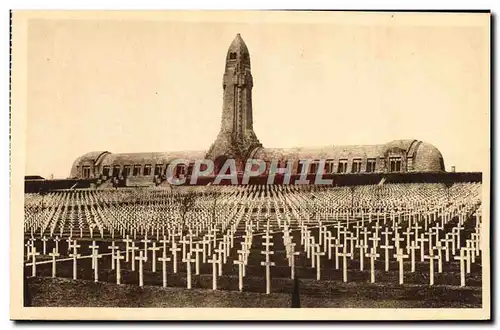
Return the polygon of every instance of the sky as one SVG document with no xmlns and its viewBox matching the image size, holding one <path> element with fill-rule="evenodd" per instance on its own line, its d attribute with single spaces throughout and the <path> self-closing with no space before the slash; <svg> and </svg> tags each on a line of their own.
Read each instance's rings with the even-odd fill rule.
<svg viewBox="0 0 500 330">
<path fill-rule="evenodd" d="M 340 145 L 382 144 L 395 139 L 417 139 L 433 144 L 442 152 L 447 171 L 453 164 L 458 171 L 485 171 L 489 169 L 489 28 L 484 19 L 433 17 L 426 19 L 384 14 L 329 16 L 295 16 L 291 13 L 282 15 L 270 13 L 235 16 L 228 13 L 217 15 L 171 14 L 139 15 L 131 19 L 127 14 L 89 15 L 71 19 L 62 15 L 28 20 L 26 40 L 26 174 L 60 178 L 68 177 L 74 160 L 85 152 L 100 150 L 114 153 L 181 150 L 207 150 L 216 137 L 220 127 L 222 108 L 222 79 L 227 49 L 238 32 L 249 47 L 254 82 L 253 93 L 254 130 L 264 147 L 282 147 Z"/>
</svg>

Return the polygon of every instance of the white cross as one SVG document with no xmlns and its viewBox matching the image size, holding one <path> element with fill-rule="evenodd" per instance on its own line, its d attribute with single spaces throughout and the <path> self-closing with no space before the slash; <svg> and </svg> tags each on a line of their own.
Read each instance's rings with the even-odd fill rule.
<svg viewBox="0 0 500 330">
<path fill-rule="evenodd" d="M 147 255 L 148 247 L 148 243 L 152 241 L 147 238 L 147 233 L 146 236 L 141 241 L 144 245 L 144 254 L 145 262 L 149 261 L 148 260 L 148 253 Z"/>
<path fill-rule="evenodd" d="M 189 252 L 188 254 L 187 252 L 187 257 L 184 259 L 183 260 L 184 263 L 186 263 L 187 275 L 187 289 L 191 289 L 191 263 L 196 261 L 193 259 L 191 259 L 191 252 Z"/>
<path fill-rule="evenodd" d="M 89 247 L 92 251 L 91 254 L 93 255 L 95 250 L 99 248 L 98 244 L 97 246 L 94 240 L 92 243 L 92 245 L 89 245 Z M 96 259 L 92 258 L 92 269 L 96 268 L 95 267 L 95 263 Z"/>
<path fill-rule="evenodd" d="M 429 255 L 424 256 L 424 259 L 428 259 L 429 261 L 429 274 L 430 278 L 429 278 L 431 287 L 433 284 L 434 286 L 434 260 L 438 258 L 438 256 L 434 256 L 433 252 L 433 248 L 429 250 Z"/>
<path fill-rule="evenodd" d="M 47 239 L 44 235 L 42 239 L 41 239 L 43 243 L 43 255 L 44 255 L 48 254 L 46 252 L 46 243 L 48 239 Z"/>
<path fill-rule="evenodd" d="M 36 256 L 38 256 L 41 254 L 37 252 L 36 253 L 36 248 L 37 247 L 33 246 L 30 252 L 30 255 L 32 259 L 32 276 L 35 277 L 36 275 Z"/>
<path fill-rule="evenodd" d="M 107 247 L 109 248 L 108 249 L 112 250 L 111 251 L 111 255 L 114 256 L 115 254 L 115 250 L 119 248 L 116 245 L 115 247 L 115 243 L 116 242 L 112 241 L 112 245 Z M 115 258 L 112 257 L 111 264 L 112 270 L 116 269 L 115 268 Z"/>
<path fill-rule="evenodd" d="M 464 260 L 469 259 L 464 255 L 465 250 L 466 249 L 462 248 L 460 250 L 460 256 L 455 256 L 454 259 L 460 261 L 460 270 L 461 286 L 464 287 L 465 285 L 465 273 Z"/>
<path fill-rule="evenodd" d="M 52 257 L 52 277 L 55 278 L 56 276 L 56 256 L 57 258 L 60 254 L 54 248 L 52 252 L 48 254 Z"/>
<path fill-rule="evenodd" d="M 372 246 L 370 253 L 366 253 L 365 256 L 370 258 L 370 273 L 371 283 L 375 283 L 375 270 L 374 261 L 378 256 L 379 258 L 380 254 L 376 253 L 375 249 Z"/>
<path fill-rule="evenodd" d="M 436 246 L 432 248 L 435 250 L 437 250 L 438 269 L 438 273 L 442 273 L 442 251 L 447 249 L 445 248 L 447 247 L 442 246 L 441 241 L 438 240 Z"/>
<path fill-rule="evenodd" d="M 321 252 L 321 246 L 320 244 L 316 244 L 316 249 L 315 253 L 316 261 L 317 279 L 318 281 L 320 280 L 321 272 L 321 263 L 320 265 L 321 256 L 325 256 L 325 252 Z"/>
<path fill-rule="evenodd" d="M 157 259 L 162 262 L 162 277 L 163 287 L 167 287 L 167 269 L 166 262 L 171 260 L 170 258 L 166 256 L 166 252 L 167 251 L 163 250 L 163 256 L 160 258 Z"/>
<path fill-rule="evenodd" d="M 135 253 L 136 250 L 139 250 L 139 247 L 136 247 L 134 241 L 132 241 L 132 246 L 128 248 L 131 252 L 131 266 L 132 271 L 135 271 L 135 260 L 140 260 L 136 258 Z"/>
<path fill-rule="evenodd" d="M 219 263 L 219 259 L 216 258 L 216 254 L 214 253 L 211 260 L 210 258 L 208 261 L 208 262 L 212 264 L 212 288 L 213 290 L 217 290 L 217 268 L 216 264 Z M 220 259 L 220 256 L 219 257 Z"/>
<path fill-rule="evenodd" d="M 177 252 L 181 250 L 180 248 L 177 248 L 176 243 L 172 243 L 172 247 L 170 249 L 171 252 L 173 257 L 173 272 L 176 273 L 177 273 Z"/>
<path fill-rule="evenodd" d="M 266 294 L 270 294 L 270 280 L 271 282 L 270 273 L 270 267 L 275 265 L 275 263 L 267 260 L 261 262 L 261 265 L 266 267 Z M 266 253 L 273 252 L 271 251 L 266 251 Z M 265 251 L 260 251 L 263 252 Z"/>
<path fill-rule="evenodd" d="M 127 235 L 125 240 L 124 238 L 123 241 L 124 242 L 126 243 L 125 260 L 127 262 L 129 262 L 129 243 L 133 242 L 132 241 L 129 237 L 129 235 Z"/>
<path fill-rule="evenodd" d="M 404 260 L 406 258 L 409 256 L 404 254 L 402 249 L 397 249 L 397 253 L 392 256 L 397 259 L 399 263 L 399 283 L 400 285 L 403 284 L 404 274 L 404 268 L 403 270 Z"/>
<path fill-rule="evenodd" d="M 411 241 L 411 244 L 409 248 L 410 249 L 411 261 L 411 272 L 415 272 L 415 250 L 421 248 L 417 245 L 416 245 L 415 241 Z"/>
<path fill-rule="evenodd" d="M 239 289 L 240 293 L 243 289 L 243 277 L 244 261 L 242 260 L 242 256 L 240 253 L 238 260 L 234 260 L 233 263 L 238 265 L 238 267 Z"/>
<path fill-rule="evenodd" d="M 357 246 L 356 244 L 356 246 L 360 251 L 360 270 L 363 271 L 364 269 L 364 260 L 365 252 L 368 248 L 368 245 L 364 244 L 364 240 L 360 240 Z"/>
<path fill-rule="evenodd" d="M 421 236 L 418 238 L 416 238 L 416 241 L 420 242 L 421 261 L 422 263 L 424 260 L 424 242 L 429 241 L 429 239 L 425 238 L 424 237 L 424 233 L 421 233 Z"/>
<path fill-rule="evenodd" d="M 97 248 L 92 250 L 92 261 L 94 265 L 94 282 L 98 282 L 98 259 L 103 257 L 102 256 L 98 254 L 98 250 Z"/>
<path fill-rule="evenodd" d="M 192 250 L 195 254 L 195 267 L 196 275 L 199 275 L 200 272 L 199 253 L 204 251 L 203 250 L 203 249 L 199 247 L 199 243 L 196 243 L 195 246 L 197 247 Z"/>
<path fill-rule="evenodd" d="M 146 259 L 143 254 L 143 251 L 139 251 L 139 256 L 136 256 L 134 259 L 139 261 L 139 286 L 142 287 L 143 287 L 144 283 L 143 282 L 143 262 L 147 260 Z"/>
<path fill-rule="evenodd" d="M 380 246 L 380 247 L 385 250 L 385 270 L 386 272 L 389 271 L 389 250 L 394 249 L 394 246 L 388 245 L 386 245 L 388 244 Z"/>
<path fill-rule="evenodd" d="M 124 256 L 121 256 L 120 251 L 121 250 L 117 250 L 117 252 L 116 257 L 114 254 L 112 257 L 116 262 L 116 282 L 117 284 L 121 284 L 121 273 L 120 260 L 124 259 Z"/>
<path fill-rule="evenodd" d="M 346 257 L 351 257 L 351 253 L 346 253 L 345 250 L 346 250 L 344 246 L 344 250 L 343 253 L 339 253 L 337 254 L 343 257 L 343 281 L 346 282 L 347 282 L 347 261 Z"/>
</svg>

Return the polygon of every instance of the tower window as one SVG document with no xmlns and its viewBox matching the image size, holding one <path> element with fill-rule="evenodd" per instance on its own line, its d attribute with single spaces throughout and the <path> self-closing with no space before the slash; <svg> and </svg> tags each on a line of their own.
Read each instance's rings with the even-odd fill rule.
<svg viewBox="0 0 500 330">
<path fill-rule="evenodd" d="M 229 58 L 231 60 L 236 60 L 237 56 L 238 55 L 234 52 L 231 52 Z"/>
</svg>

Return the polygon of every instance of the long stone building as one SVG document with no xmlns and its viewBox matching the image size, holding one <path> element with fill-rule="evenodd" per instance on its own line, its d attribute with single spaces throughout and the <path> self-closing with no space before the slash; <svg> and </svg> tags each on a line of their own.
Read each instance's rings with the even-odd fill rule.
<svg viewBox="0 0 500 330">
<path fill-rule="evenodd" d="M 227 53 L 223 78 L 223 105 L 221 129 L 215 140 L 208 150 L 184 152 L 124 153 L 115 154 L 107 151 L 95 151 L 87 153 L 76 159 L 71 169 L 70 177 L 79 179 L 96 178 L 107 180 L 114 178 L 124 180 L 130 185 L 139 185 L 158 184 L 165 180 L 167 166 L 175 159 L 188 159 L 191 165 L 179 165 L 174 172 L 174 176 L 190 176 L 195 160 L 204 159 L 214 160 L 215 166 L 214 175 L 218 172 L 226 159 L 235 159 L 239 170 L 243 169 L 247 159 L 262 159 L 268 164 L 274 160 L 283 167 L 289 162 L 293 162 L 292 173 L 297 174 L 304 170 L 316 174 L 318 160 L 326 161 L 324 174 L 372 173 L 405 172 L 441 172 L 445 171 L 443 158 L 439 150 L 432 145 L 415 139 L 397 140 L 380 145 L 365 145 L 343 146 L 333 145 L 309 148 L 271 149 L 264 147 L 257 137 L 253 128 L 252 95 L 253 80 L 251 72 L 250 55 L 247 47 L 241 36 L 237 34 Z M 307 160 L 312 163 L 307 170 L 302 169 L 301 160 Z"/>
</svg>

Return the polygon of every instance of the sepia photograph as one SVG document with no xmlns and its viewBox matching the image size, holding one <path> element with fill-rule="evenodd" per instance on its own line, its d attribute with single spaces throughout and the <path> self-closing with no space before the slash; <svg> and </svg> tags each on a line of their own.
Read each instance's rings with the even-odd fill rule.
<svg viewBox="0 0 500 330">
<path fill-rule="evenodd" d="M 473 12 L 196 11 L 13 11 L 11 23 L 11 269 L 11 319 L 74 320 L 483 320 L 490 319 L 490 12 Z"/>
</svg>

